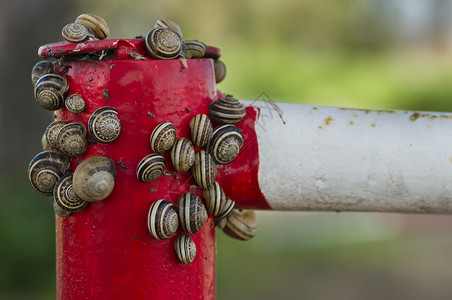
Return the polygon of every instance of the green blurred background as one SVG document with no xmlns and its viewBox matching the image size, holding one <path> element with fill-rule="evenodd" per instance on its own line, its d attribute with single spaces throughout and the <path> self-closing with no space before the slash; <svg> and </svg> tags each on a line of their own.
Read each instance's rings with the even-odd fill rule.
<svg viewBox="0 0 452 300">
<path fill-rule="evenodd" d="M 112 38 L 130 38 L 147 33 L 158 18 L 167 18 L 181 24 L 185 39 L 198 39 L 222 49 L 222 59 L 229 69 L 226 79 L 217 86 L 223 91 L 244 99 L 254 99 L 264 92 L 277 102 L 356 107 L 360 108 L 452 111 L 452 0 L 344 0 L 340 1 L 288 0 L 172 1 L 74 0 L 8 0 L 0 2 L 0 287 L 0 299 L 55 299 L 55 249 L 54 218 L 51 201 L 33 191 L 26 178 L 27 163 L 41 149 L 40 137 L 51 120 L 51 114 L 38 106 L 33 99 L 30 70 L 38 60 L 36 52 L 39 45 L 60 40 L 61 28 L 82 13 L 91 12 L 104 17 L 109 25 Z M 257 236 L 250 242 L 236 242 L 219 231 L 217 235 L 217 279 L 218 299 L 449 299 L 452 294 L 452 222 L 450 217 L 367 213 L 291 213 L 259 212 L 261 227 Z"/>
</svg>

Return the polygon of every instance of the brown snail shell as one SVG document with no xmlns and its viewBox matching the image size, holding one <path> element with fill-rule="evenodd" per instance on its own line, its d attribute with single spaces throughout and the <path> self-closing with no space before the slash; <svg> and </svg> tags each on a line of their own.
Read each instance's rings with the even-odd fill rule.
<svg viewBox="0 0 452 300">
<path fill-rule="evenodd" d="M 223 229 L 227 221 L 227 218 L 235 207 L 235 201 L 231 200 L 231 198 L 227 197 L 226 198 L 226 202 L 221 211 L 215 218 L 215 224 L 221 229 Z"/>
<path fill-rule="evenodd" d="M 75 93 L 70 95 L 65 99 L 65 105 L 68 110 L 74 113 L 79 113 L 83 112 L 86 108 L 85 102 L 83 98 L 78 94 Z"/>
<path fill-rule="evenodd" d="M 161 19 L 156 21 L 154 28 L 167 28 L 171 29 L 175 31 L 182 37 L 182 32 L 180 26 L 176 23 L 170 20 Z"/>
<path fill-rule="evenodd" d="M 193 240 L 188 234 L 184 233 L 182 233 L 175 239 L 174 244 L 175 250 L 177 255 L 179 259 L 182 263 L 187 264 L 192 263 L 196 255 L 196 246 Z"/>
<path fill-rule="evenodd" d="M 72 213 L 72 212 L 63 208 L 57 204 L 55 200 L 53 202 L 53 207 L 56 214 L 62 217 L 67 217 L 71 215 Z"/>
<path fill-rule="evenodd" d="M 228 124 L 218 127 L 213 133 L 213 135 L 207 146 L 207 150 L 212 156 L 215 162 L 221 164 L 226 164 L 230 162 L 236 158 L 239 153 L 240 149 L 243 145 L 244 141 L 240 131 L 236 126 Z"/>
<path fill-rule="evenodd" d="M 67 174 L 60 179 L 55 186 L 53 192 L 55 203 L 59 206 L 64 210 L 71 212 L 76 212 L 81 210 L 87 206 L 87 202 L 82 200 L 75 192 L 73 186 L 73 174 Z"/>
<path fill-rule="evenodd" d="M 50 73 L 54 73 L 54 63 L 51 61 L 47 60 L 43 60 L 35 64 L 32 70 L 31 74 L 31 78 L 33 85 L 34 86 L 35 86 L 37 81 L 43 76 Z"/>
<path fill-rule="evenodd" d="M 205 201 L 207 210 L 209 214 L 216 216 L 221 213 L 224 205 L 225 205 L 226 201 L 226 197 L 224 192 L 222 188 L 219 183 L 215 181 L 208 189 L 204 189 L 202 192 L 202 196 Z"/>
<path fill-rule="evenodd" d="M 52 148 L 48 142 L 47 141 L 45 132 L 44 132 L 41 138 L 41 144 L 43 151 L 47 150 L 51 150 Z"/>
<path fill-rule="evenodd" d="M 86 27 L 84 25 L 76 23 L 70 23 L 63 27 L 62 32 L 62 37 L 66 40 L 72 43 L 77 43 L 85 41 L 88 37 L 88 31 Z"/>
<path fill-rule="evenodd" d="M 175 139 L 176 135 L 176 131 L 175 127 L 172 123 L 168 122 L 163 122 L 155 127 L 151 134 L 150 141 L 152 150 L 157 153 L 162 153 L 168 150 L 173 146 Z"/>
<path fill-rule="evenodd" d="M 95 37 L 99 39 L 104 39 L 108 37 L 109 33 L 109 29 L 105 20 L 99 16 L 92 14 L 82 14 L 77 17 L 75 23 L 81 24 L 85 26 L 90 29 L 94 34 Z"/>
<path fill-rule="evenodd" d="M 116 168 L 112 159 L 104 156 L 93 156 L 86 159 L 80 163 L 74 172 L 73 179 L 73 187 L 75 192 L 83 201 L 94 202 L 102 201 L 110 195 L 114 187 L 114 179 L 116 176 Z"/>
<path fill-rule="evenodd" d="M 198 114 L 193 117 L 190 121 L 190 127 L 192 140 L 194 145 L 198 147 L 202 147 L 206 146 L 210 139 L 213 131 L 211 123 L 209 118 L 204 114 Z"/>
<path fill-rule="evenodd" d="M 194 162 L 195 153 L 193 145 L 191 141 L 187 139 L 182 137 L 182 138 L 177 139 L 173 146 L 171 150 L 171 158 L 174 168 L 179 172 L 185 172 L 189 170 L 192 166 Z"/>
<path fill-rule="evenodd" d="M 142 182 L 150 182 L 158 178 L 163 172 L 165 168 L 165 161 L 164 157 L 158 154 L 153 153 L 148 155 L 142 159 L 139 163 L 137 167 L 136 174 L 138 179 Z"/>
<path fill-rule="evenodd" d="M 193 234 L 200 230 L 207 220 L 207 211 L 205 207 L 200 198 L 196 195 L 192 193 L 184 193 L 178 200 L 177 205 L 177 209 L 179 218 L 179 222 L 183 230 L 188 233 Z"/>
<path fill-rule="evenodd" d="M 238 100 L 231 96 L 228 95 L 223 97 L 218 100 L 213 102 L 209 105 L 209 109 L 208 113 L 211 120 L 217 123 L 222 124 L 232 124 L 241 121 L 244 117 L 246 113 L 246 109 L 244 105 L 239 102 Z"/>
<path fill-rule="evenodd" d="M 194 179 L 199 186 L 204 189 L 209 188 L 211 184 L 213 184 L 217 174 L 216 165 L 213 159 L 210 154 L 203 150 L 195 152 L 195 161 L 192 167 L 192 172 Z"/>
<path fill-rule="evenodd" d="M 30 163 L 28 169 L 28 174 L 29 180 L 35 190 L 44 195 L 51 196 L 54 188 L 59 179 L 67 172 L 70 166 L 69 159 L 60 152 L 53 150 L 48 150 L 40 153 L 33 158 Z"/>
<path fill-rule="evenodd" d="M 220 60 L 216 59 L 215 61 L 214 59 L 214 67 L 215 77 L 216 83 L 219 83 L 224 80 L 224 79 L 226 75 L 226 70 L 227 72 L 226 65 Z"/>
<path fill-rule="evenodd" d="M 254 210 L 238 210 L 234 209 L 229 216 L 223 230 L 227 235 L 236 239 L 243 240 L 248 240 L 252 238 L 256 235 L 259 224 L 257 215 Z"/>
<path fill-rule="evenodd" d="M 67 124 L 67 122 L 65 121 L 55 121 L 48 125 L 47 130 L 46 128 L 45 134 L 46 140 L 50 147 L 54 149 L 58 149 L 58 144 L 57 139 L 58 133 L 61 128 Z"/>
<path fill-rule="evenodd" d="M 110 143 L 114 141 L 119 137 L 121 130 L 121 125 L 120 121 L 118 117 L 118 113 L 116 109 L 112 107 L 103 107 L 96 110 L 90 117 L 88 123 L 88 129 L 91 136 L 98 142 L 103 144 Z"/>
<path fill-rule="evenodd" d="M 167 239 L 173 236 L 177 230 L 179 226 L 179 221 L 177 213 L 174 205 L 170 202 L 166 200 L 162 199 L 154 202 L 150 207 L 148 214 L 148 227 L 149 231 L 156 239 L 163 240 Z"/>
<path fill-rule="evenodd" d="M 57 138 L 58 148 L 62 153 L 70 157 L 76 157 L 82 155 L 86 152 L 88 145 L 86 138 L 86 129 L 85 125 L 79 122 L 74 122 L 63 126 L 58 132 Z"/>
<path fill-rule="evenodd" d="M 65 93 L 68 87 L 66 77 L 56 74 L 46 74 L 41 77 L 36 83 L 34 91 L 34 95 L 36 100 L 40 106 L 48 110 L 57 110 L 63 106 L 64 98 L 63 94 Z"/>
<path fill-rule="evenodd" d="M 145 38 L 146 48 L 150 55 L 155 58 L 160 59 L 173 59 L 185 56 L 184 50 L 185 48 L 184 43 L 180 35 L 175 31 L 171 29 L 167 28 L 155 28 L 148 33 Z"/>
<path fill-rule="evenodd" d="M 185 45 L 185 58 L 189 59 L 202 58 L 203 58 L 206 52 L 206 46 L 203 42 L 196 40 L 194 40 L 184 41 Z"/>
</svg>

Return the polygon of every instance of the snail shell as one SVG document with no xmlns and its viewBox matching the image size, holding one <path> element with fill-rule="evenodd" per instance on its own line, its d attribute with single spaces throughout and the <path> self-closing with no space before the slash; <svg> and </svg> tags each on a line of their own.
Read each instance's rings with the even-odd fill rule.
<svg viewBox="0 0 452 300">
<path fill-rule="evenodd" d="M 163 173 L 165 166 L 165 161 L 164 157 L 158 154 L 149 154 L 140 161 L 137 167 L 136 174 L 138 179 L 142 182 L 150 182 L 156 179 Z"/>
<path fill-rule="evenodd" d="M 221 229 L 223 229 L 227 221 L 227 218 L 229 215 L 233 210 L 235 205 L 235 201 L 231 200 L 228 196 L 226 202 L 221 211 L 215 218 L 215 224 Z"/>
<path fill-rule="evenodd" d="M 87 206 L 87 202 L 82 200 L 75 192 L 73 186 L 73 174 L 67 174 L 60 179 L 55 186 L 53 193 L 55 202 L 59 206 L 64 210 L 71 212 L 76 212 L 81 210 Z"/>
<path fill-rule="evenodd" d="M 205 207 L 200 198 L 196 195 L 192 193 L 185 193 L 178 199 L 177 206 L 178 214 L 179 218 L 179 222 L 183 230 L 188 233 L 193 234 L 200 230 L 207 220 L 208 215 Z"/>
<path fill-rule="evenodd" d="M 145 38 L 146 48 L 150 55 L 155 58 L 160 59 L 174 59 L 184 55 L 184 43 L 180 35 L 175 31 L 171 29 L 167 28 L 155 28 L 148 33 Z"/>
<path fill-rule="evenodd" d="M 29 180 L 35 190 L 44 195 L 51 196 L 54 188 L 59 179 L 68 171 L 70 164 L 69 159 L 60 152 L 53 150 L 48 150 L 40 153 L 33 158 L 30 163 L 28 169 L 28 174 Z"/>
<path fill-rule="evenodd" d="M 51 150 L 52 148 L 48 142 L 47 141 L 45 131 L 41 138 L 41 144 L 43 151 L 47 150 Z"/>
<path fill-rule="evenodd" d="M 187 59 L 202 58 L 203 58 L 206 52 L 206 46 L 203 42 L 196 40 L 190 40 L 184 42 L 186 51 L 185 52 L 185 56 Z"/>
<path fill-rule="evenodd" d="M 203 199 L 205 200 L 206 205 L 208 213 L 214 215 L 212 216 L 217 216 L 222 210 L 223 206 L 224 206 L 226 201 L 226 197 L 223 190 L 219 184 L 218 182 L 214 182 L 208 189 L 204 189 L 202 192 Z"/>
<path fill-rule="evenodd" d="M 94 34 L 95 37 L 99 39 L 104 39 L 108 37 L 109 33 L 109 29 L 105 20 L 99 16 L 92 14 L 82 14 L 77 17 L 75 23 L 81 24 L 85 26 L 90 29 Z"/>
<path fill-rule="evenodd" d="M 192 167 L 192 173 L 194 178 L 196 182 L 201 188 L 205 189 L 209 188 L 211 184 L 213 184 L 217 174 L 216 166 L 214 161 L 210 154 L 203 150 L 195 152 L 195 161 Z"/>
<path fill-rule="evenodd" d="M 162 153 L 168 150 L 173 146 L 175 139 L 176 135 L 176 131 L 175 127 L 172 123 L 168 122 L 163 122 L 155 127 L 151 134 L 150 141 L 152 150 L 157 153 Z"/>
<path fill-rule="evenodd" d="M 66 91 L 68 87 L 66 77 L 56 74 L 46 74 L 41 77 L 36 83 L 34 91 L 34 95 L 36 100 L 40 106 L 48 110 L 57 110 L 63 106 L 64 99 L 63 95 Z"/>
<path fill-rule="evenodd" d="M 67 217 L 71 215 L 72 213 L 71 211 L 64 209 L 56 203 L 55 199 L 53 202 L 53 207 L 56 214 L 62 217 Z"/>
<path fill-rule="evenodd" d="M 176 23 L 170 20 L 166 20 L 162 19 L 156 21 L 154 28 L 167 28 L 171 29 L 175 31 L 182 37 L 182 32 L 180 26 Z"/>
<path fill-rule="evenodd" d="M 223 230 L 227 235 L 236 239 L 243 240 L 248 240 L 252 238 L 256 235 L 259 224 L 257 215 L 254 210 L 238 210 L 234 209 L 229 216 Z"/>
<path fill-rule="evenodd" d="M 65 99 L 65 105 L 68 110 L 74 113 L 78 113 L 83 112 L 86 108 L 85 102 L 83 98 L 79 95 L 75 93 L 70 95 Z"/>
<path fill-rule="evenodd" d="M 179 172 L 185 172 L 189 170 L 192 166 L 194 162 L 195 153 L 193 145 L 191 141 L 185 138 L 178 138 L 174 144 L 171 150 L 171 158 L 174 168 Z"/>
<path fill-rule="evenodd" d="M 31 78 L 33 85 L 34 86 L 35 86 L 37 81 L 43 76 L 50 73 L 54 73 L 54 66 L 53 62 L 47 60 L 43 60 L 35 64 L 32 70 L 31 74 Z"/>
<path fill-rule="evenodd" d="M 207 146 L 207 150 L 212 156 L 215 162 L 221 164 L 226 164 L 230 162 L 236 158 L 239 153 L 240 149 L 243 145 L 244 141 L 240 131 L 236 126 L 228 124 L 218 127 L 213 133 L 212 138 Z"/>
<path fill-rule="evenodd" d="M 54 149 L 58 149 L 58 144 L 57 139 L 58 133 L 61 128 L 67 124 L 67 122 L 65 121 L 55 121 L 48 125 L 47 130 L 46 128 L 45 134 L 46 140 L 50 147 Z"/>
<path fill-rule="evenodd" d="M 62 37 L 66 40 L 72 43 L 78 43 L 83 41 L 87 39 L 88 37 L 88 31 L 86 27 L 84 25 L 76 23 L 70 23 L 63 27 L 62 32 Z"/>
<path fill-rule="evenodd" d="M 241 121 L 244 117 L 246 113 L 246 109 L 244 105 L 239 102 L 238 100 L 231 96 L 228 95 L 223 97 L 218 100 L 213 102 L 209 105 L 209 109 L 208 113 L 211 120 L 217 123 L 224 124 L 230 124 L 235 123 Z"/>
<path fill-rule="evenodd" d="M 226 75 L 226 65 L 220 60 L 216 59 L 215 61 L 214 59 L 214 67 L 215 77 L 216 83 L 223 81 Z"/>
<path fill-rule="evenodd" d="M 205 114 L 198 114 L 193 117 L 190 121 L 190 127 L 192 140 L 195 146 L 199 147 L 203 147 L 207 144 L 211 137 L 213 131 L 210 120 Z"/>
<path fill-rule="evenodd" d="M 166 200 L 162 199 L 154 202 L 150 207 L 148 214 L 148 227 L 149 231 L 156 239 L 163 240 L 167 239 L 174 235 L 177 230 L 179 226 L 179 222 L 176 210 L 174 205 L 170 202 Z"/>
<path fill-rule="evenodd" d="M 83 201 L 94 202 L 102 201 L 110 195 L 114 187 L 114 179 L 116 176 L 116 168 L 114 162 L 110 158 L 103 156 L 92 156 L 81 162 L 76 169 L 73 176 L 73 187 L 75 192 Z"/>
<path fill-rule="evenodd" d="M 57 138 L 58 148 L 62 153 L 70 157 L 76 157 L 82 155 L 86 152 L 88 145 L 86 138 L 86 129 L 85 125 L 79 122 L 74 122 L 63 126 L 58 132 Z"/>
<path fill-rule="evenodd" d="M 105 144 L 110 143 L 114 141 L 119 137 L 121 130 L 121 124 L 119 118 L 117 117 L 118 113 L 116 109 L 112 107 L 103 107 L 96 110 L 90 117 L 88 123 L 88 129 L 90 134 L 97 142 Z"/>
<path fill-rule="evenodd" d="M 192 263 L 196 255 L 196 246 L 193 240 L 188 234 L 184 233 L 181 233 L 175 240 L 174 245 L 176 253 L 179 259 L 182 263 L 187 264 Z"/>
</svg>

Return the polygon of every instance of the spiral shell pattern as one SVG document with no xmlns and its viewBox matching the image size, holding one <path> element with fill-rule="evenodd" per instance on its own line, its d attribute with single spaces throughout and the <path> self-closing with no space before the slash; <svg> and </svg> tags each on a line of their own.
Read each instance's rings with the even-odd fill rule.
<svg viewBox="0 0 452 300">
<path fill-rule="evenodd" d="M 232 124 L 238 122 L 243 119 L 246 113 L 246 109 L 243 104 L 241 104 L 238 100 L 231 96 L 226 96 L 216 101 L 212 102 L 209 106 L 208 114 L 212 121 L 221 124 Z"/>
<path fill-rule="evenodd" d="M 165 161 L 164 157 L 158 154 L 153 153 L 148 155 L 142 159 L 139 163 L 137 167 L 136 174 L 138 179 L 142 182 L 149 182 L 153 181 L 159 177 L 163 172 L 165 168 Z"/>
<path fill-rule="evenodd" d="M 94 34 L 96 38 L 100 39 L 104 39 L 108 37 L 109 33 L 109 29 L 107 24 L 105 20 L 99 16 L 92 14 L 83 14 L 78 16 L 75 22 L 76 23 L 81 24 L 85 26 L 90 29 Z"/>
<path fill-rule="evenodd" d="M 236 158 L 239 153 L 240 149 L 243 145 L 244 141 L 241 133 L 239 129 L 233 125 L 227 124 L 217 128 L 213 133 L 212 138 L 207 146 L 207 150 L 212 156 L 215 162 L 219 164 L 226 164 L 230 162 Z"/>
<path fill-rule="evenodd" d="M 215 61 L 214 59 L 214 67 L 215 77 L 216 83 L 219 83 L 225 79 L 227 69 L 225 64 L 220 60 L 216 59 Z"/>
<path fill-rule="evenodd" d="M 67 124 L 67 122 L 65 121 L 55 121 L 48 125 L 47 130 L 46 128 L 45 134 L 46 140 L 50 147 L 54 149 L 58 149 L 58 144 L 57 139 L 58 133 L 61 128 Z"/>
<path fill-rule="evenodd" d="M 200 198 L 196 195 L 192 193 L 184 193 L 178 200 L 177 205 L 179 220 L 179 222 L 183 230 L 188 233 L 193 234 L 200 230 L 207 220 L 207 211 L 205 207 Z"/>
<path fill-rule="evenodd" d="M 179 226 L 179 220 L 176 211 L 175 206 L 170 202 L 166 200 L 162 199 L 154 202 L 150 207 L 148 214 L 148 227 L 149 231 L 156 239 L 163 240 L 167 239 L 173 236 L 177 230 Z"/>
<path fill-rule="evenodd" d="M 75 93 L 70 95 L 65 99 L 65 105 L 68 110 L 74 113 L 79 113 L 83 112 L 86 108 L 85 102 L 83 98 L 78 94 Z"/>
<path fill-rule="evenodd" d="M 88 37 L 88 32 L 87 28 L 83 25 L 76 23 L 70 23 L 63 27 L 62 32 L 62 37 L 66 40 L 72 43 L 78 43 L 83 41 L 87 39 Z"/>
<path fill-rule="evenodd" d="M 174 168 L 179 172 L 185 172 L 189 170 L 192 166 L 194 162 L 195 153 L 193 145 L 189 139 L 183 138 L 178 138 L 174 144 L 171 150 L 171 158 Z"/>
<path fill-rule="evenodd" d="M 226 223 L 227 218 L 234 208 L 235 206 L 235 201 L 231 200 L 231 198 L 227 197 L 226 198 L 226 202 L 223 207 L 221 211 L 215 218 L 215 224 L 222 229 L 224 228 L 224 226 Z"/>
<path fill-rule="evenodd" d="M 179 259 L 182 263 L 187 264 L 192 263 L 196 255 L 196 246 L 193 240 L 188 234 L 184 233 L 182 233 L 175 239 L 174 244 L 175 250 L 177 255 Z"/>
<path fill-rule="evenodd" d="M 86 207 L 87 202 L 82 200 L 75 192 L 73 186 L 73 174 L 67 174 L 60 179 L 55 186 L 53 193 L 55 202 L 59 206 L 65 210 L 70 212 L 74 212 L 79 211 Z"/>
<path fill-rule="evenodd" d="M 223 190 L 218 182 L 214 182 L 208 189 L 204 189 L 202 192 L 202 196 L 205 201 L 208 213 L 214 215 L 212 216 L 217 216 L 222 210 L 226 202 L 226 197 Z"/>
<path fill-rule="evenodd" d="M 116 109 L 112 107 L 103 107 L 96 110 L 90 117 L 88 123 L 88 129 L 91 136 L 98 142 L 103 144 L 110 143 L 114 141 L 119 137 L 121 130 L 121 125 L 120 121 L 118 117 L 118 113 Z"/>
<path fill-rule="evenodd" d="M 203 58 L 206 52 L 206 46 L 204 43 L 197 40 L 188 40 L 190 41 L 185 41 L 185 57 L 188 59 Z"/>
<path fill-rule="evenodd" d="M 185 49 L 184 43 L 180 35 L 175 31 L 171 29 L 167 28 L 155 28 L 149 32 L 145 38 L 146 48 L 150 55 L 155 58 L 160 59 L 173 59 L 186 55 L 183 53 L 184 47 Z"/>
<path fill-rule="evenodd" d="M 72 213 L 71 211 L 64 209 L 54 200 L 53 203 L 54 212 L 61 217 L 67 217 L 71 215 Z"/>
<path fill-rule="evenodd" d="M 57 110 L 63 106 L 64 98 L 63 94 L 67 89 L 67 79 L 63 76 L 56 74 L 46 74 L 41 77 L 36 83 L 34 91 L 34 95 L 36 100 L 40 106 L 48 110 Z"/>
<path fill-rule="evenodd" d="M 192 167 L 192 173 L 194 178 L 196 182 L 201 188 L 205 189 L 209 188 L 211 184 L 213 184 L 217 174 L 216 165 L 213 159 L 210 154 L 203 150 L 195 152 L 195 161 Z"/>
<path fill-rule="evenodd" d="M 43 76 L 50 73 L 54 73 L 54 65 L 52 61 L 47 60 L 43 60 L 35 64 L 32 70 L 31 74 L 31 78 L 33 85 L 34 86 L 35 86 L 38 80 Z"/>
<path fill-rule="evenodd" d="M 202 147 L 206 146 L 210 139 L 212 135 L 213 129 L 210 120 L 207 115 L 203 114 L 198 114 L 193 117 L 190 121 L 190 128 L 192 140 L 194 145 L 198 147 Z"/>
<path fill-rule="evenodd" d="M 171 29 L 175 31 L 182 37 L 182 32 L 180 26 L 176 23 L 170 20 L 160 19 L 161 20 L 157 20 L 154 26 L 154 28 L 167 28 Z"/>
<path fill-rule="evenodd" d="M 238 210 L 234 209 L 229 216 L 223 230 L 229 236 L 239 240 L 248 240 L 252 238 L 256 235 L 259 224 L 257 215 L 254 210 Z"/>
<path fill-rule="evenodd" d="M 152 150 L 157 153 L 162 153 L 168 150 L 173 146 L 175 139 L 176 135 L 176 131 L 175 127 L 172 123 L 168 122 L 163 122 L 155 127 L 151 134 L 150 141 Z"/>
<path fill-rule="evenodd" d="M 58 148 L 61 152 L 70 157 L 76 157 L 82 155 L 86 152 L 88 145 L 86 138 L 85 139 L 87 130 L 84 124 L 79 122 L 74 122 L 63 126 L 58 132 L 57 138 Z"/>
</svg>

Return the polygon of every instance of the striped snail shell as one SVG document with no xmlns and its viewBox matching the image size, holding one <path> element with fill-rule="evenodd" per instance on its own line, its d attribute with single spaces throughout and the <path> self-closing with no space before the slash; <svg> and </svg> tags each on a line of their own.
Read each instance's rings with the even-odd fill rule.
<svg viewBox="0 0 452 300">
<path fill-rule="evenodd" d="M 148 33 L 145 38 L 146 48 L 150 55 L 155 58 L 160 59 L 174 59 L 184 55 L 184 42 L 179 34 L 175 31 L 171 29 L 167 28 L 155 28 Z"/>
<path fill-rule="evenodd" d="M 170 20 L 161 19 L 156 21 L 154 28 L 167 28 L 171 29 L 175 31 L 182 37 L 182 32 L 180 26 L 176 23 Z"/>
<path fill-rule="evenodd" d="M 86 108 L 85 102 L 83 98 L 78 94 L 75 93 L 70 95 L 65 99 L 65 105 L 68 110 L 74 113 L 78 113 L 83 112 Z"/>
<path fill-rule="evenodd" d="M 234 209 L 229 216 L 223 230 L 227 235 L 236 239 L 243 240 L 248 240 L 252 238 L 256 235 L 259 224 L 257 215 L 254 210 L 240 210 Z"/>
<path fill-rule="evenodd" d="M 186 172 L 191 168 L 194 163 L 195 151 L 192 142 L 186 138 L 182 137 L 182 138 L 177 139 L 173 146 L 171 150 L 171 158 L 174 168 L 179 172 Z"/>
<path fill-rule="evenodd" d="M 28 174 L 29 180 L 35 190 L 44 195 L 51 196 L 54 188 L 59 179 L 67 172 L 70 166 L 69 159 L 60 152 L 53 150 L 48 150 L 40 153 L 33 158 L 30 163 L 28 169 Z"/>
<path fill-rule="evenodd" d="M 87 206 L 87 202 L 82 200 L 75 192 L 73 186 L 73 174 L 67 174 L 60 179 L 55 186 L 53 191 L 54 199 L 58 206 L 59 206 L 64 210 L 71 212 L 76 212 L 81 210 Z"/>
<path fill-rule="evenodd" d="M 70 23 L 63 27 L 62 32 L 62 37 L 67 41 L 73 43 L 77 43 L 85 41 L 88 37 L 88 31 L 86 27 L 84 25 L 76 23 Z"/>
<path fill-rule="evenodd" d="M 41 138 L 41 144 L 43 151 L 47 150 L 51 150 L 52 148 L 48 142 L 47 141 L 45 132 L 44 132 Z"/>
<path fill-rule="evenodd" d="M 223 81 L 226 75 L 226 70 L 227 72 L 226 65 L 220 60 L 216 59 L 215 61 L 214 59 L 214 67 L 215 77 L 216 83 Z"/>
<path fill-rule="evenodd" d="M 156 179 L 163 173 L 165 166 L 165 161 L 164 157 L 158 154 L 153 153 L 146 156 L 140 161 L 137 167 L 136 174 L 138 179 L 142 182 L 150 182 Z"/>
<path fill-rule="evenodd" d="M 177 206 L 178 214 L 179 218 L 179 222 L 183 230 L 188 233 L 193 234 L 200 230 L 207 220 L 208 215 L 205 207 L 200 198 L 196 195 L 192 193 L 185 193 L 178 199 Z"/>
<path fill-rule="evenodd" d="M 192 263 L 196 255 L 196 246 L 193 240 L 188 234 L 184 233 L 181 233 L 175 240 L 174 245 L 176 253 L 179 259 L 182 263 L 187 264 Z"/>
<path fill-rule="evenodd" d="M 185 56 L 187 59 L 202 58 L 203 58 L 206 52 L 206 46 L 203 42 L 196 40 L 188 40 L 190 41 L 185 41 L 185 47 L 186 51 L 185 52 Z"/>
<path fill-rule="evenodd" d="M 55 121 L 48 125 L 47 130 L 46 128 L 45 134 L 46 140 L 50 147 L 54 149 L 58 149 L 58 144 L 57 139 L 58 133 L 61 128 L 67 124 L 67 122 L 65 121 Z"/>
<path fill-rule="evenodd" d="M 94 202 L 102 201 L 110 195 L 114 187 L 114 179 L 116 176 L 116 168 L 112 159 L 104 156 L 91 156 L 80 163 L 74 172 L 73 177 L 73 187 L 75 192 L 83 201 Z"/>
<path fill-rule="evenodd" d="M 71 215 L 72 213 L 71 211 L 64 209 L 54 200 L 53 203 L 54 212 L 61 217 L 67 217 Z"/>
<path fill-rule="evenodd" d="M 238 100 L 231 96 L 228 95 L 223 97 L 218 100 L 213 102 L 209 105 L 209 109 L 208 113 L 211 120 L 217 123 L 224 124 L 230 124 L 235 123 L 241 121 L 244 117 L 246 113 L 246 109 L 244 105 L 239 102 Z"/>
<path fill-rule="evenodd" d="M 34 86 L 35 86 L 40 77 L 50 73 L 54 73 L 54 65 L 52 61 L 47 60 L 43 60 L 35 64 L 32 70 L 31 74 L 31 78 L 33 85 Z"/>
<path fill-rule="evenodd" d="M 215 218 L 215 224 L 221 229 L 223 229 L 227 221 L 227 218 L 234 208 L 235 206 L 235 201 L 231 200 L 231 198 L 227 197 L 226 198 L 226 202 L 221 211 Z"/>
<path fill-rule="evenodd" d="M 215 162 L 221 164 L 226 164 L 230 162 L 236 158 L 239 153 L 240 149 L 243 145 L 244 141 L 241 133 L 239 129 L 233 125 L 228 124 L 218 127 L 213 133 L 213 135 L 207 146 L 207 150 L 212 156 Z"/>
<path fill-rule="evenodd" d="M 222 188 L 219 183 L 215 181 L 208 189 L 204 189 L 202 192 L 202 196 L 205 201 L 208 213 L 214 215 L 212 216 L 217 216 L 222 210 L 226 202 L 226 197 L 224 192 Z"/>
<path fill-rule="evenodd" d="M 157 153 L 162 153 L 168 150 L 173 146 L 175 139 L 176 135 L 176 131 L 175 127 L 172 123 L 168 122 L 163 122 L 155 127 L 151 134 L 150 141 L 152 150 Z"/>
<path fill-rule="evenodd" d="M 209 188 L 211 184 L 213 184 L 217 174 L 216 165 L 213 159 L 210 154 L 203 150 L 195 152 L 195 161 L 192 167 L 192 172 L 194 179 L 199 186 L 204 189 Z"/>
<path fill-rule="evenodd" d="M 58 148 L 62 153 L 70 157 L 76 157 L 82 155 L 86 152 L 88 145 L 86 138 L 87 131 L 85 125 L 79 122 L 74 122 L 63 126 L 58 132 L 57 138 Z"/>
<path fill-rule="evenodd" d="M 68 87 L 66 77 L 56 74 L 47 74 L 39 78 L 35 85 L 34 94 L 36 100 L 40 106 L 48 110 L 57 110 L 63 106 L 64 98 L 63 94 L 65 93 Z"/>
<path fill-rule="evenodd" d="M 94 112 L 90 117 L 88 123 L 88 129 L 91 136 L 98 142 L 103 144 L 110 143 L 114 141 L 119 137 L 121 130 L 121 125 L 120 121 L 118 117 L 118 113 L 116 109 L 112 107 L 101 107 Z"/>
<path fill-rule="evenodd" d="M 177 230 L 179 226 L 179 221 L 175 207 L 172 203 L 166 200 L 162 199 L 154 202 L 150 207 L 148 214 L 148 227 L 149 231 L 156 239 L 163 240 L 167 239 L 173 236 Z"/>
<path fill-rule="evenodd" d="M 81 24 L 85 26 L 91 30 L 94 34 L 95 37 L 99 39 L 104 39 L 108 37 L 109 33 L 109 29 L 105 20 L 99 16 L 92 14 L 80 14 L 75 21 L 75 23 Z"/>
<path fill-rule="evenodd" d="M 202 147 L 206 146 L 210 139 L 213 131 L 211 123 L 209 118 L 204 114 L 198 114 L 193 117 L 190 121 L 190 127 L 192 140 L 195 146 Z"/>
</svg>

